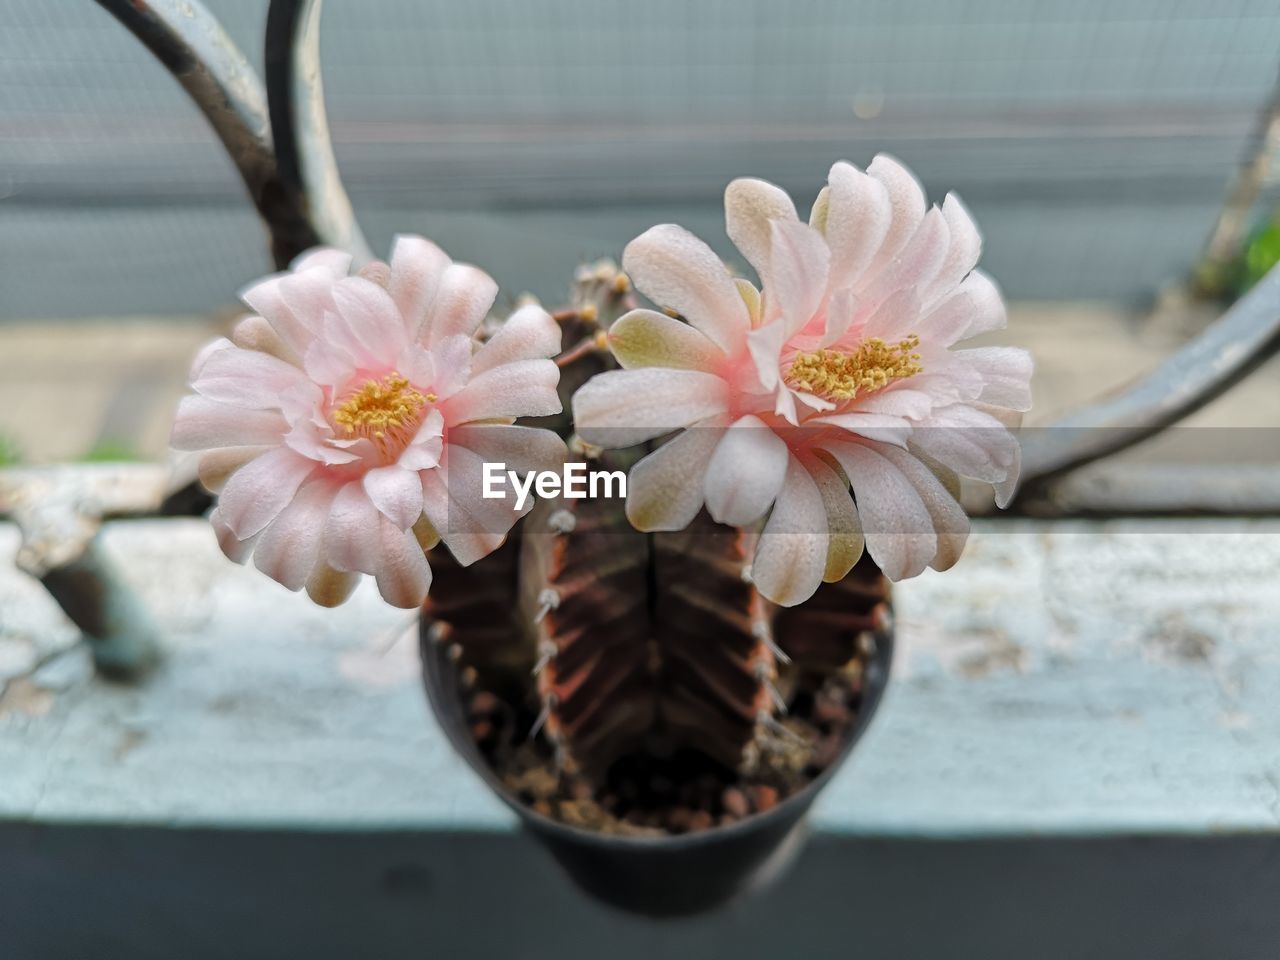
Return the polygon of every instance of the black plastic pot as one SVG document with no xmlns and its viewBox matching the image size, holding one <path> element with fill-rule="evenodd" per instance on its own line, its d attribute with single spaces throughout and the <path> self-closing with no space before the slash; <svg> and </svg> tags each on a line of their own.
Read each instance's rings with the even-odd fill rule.
<svg viewBox="0 0 1280 960">
<path fill-rule="evenodd" d="M 579 887 L 593 897 L 627 911 L 653 916 L 676 916 L 704 912 L 762 886 L 784 871 L 805 840 L 805 817 L 818 794 L 845 761 L 875 713 L 888 678 L 892 654 L 892 632 L 879 632 L 866 673 L 859 715 L 837 760 L 811 783 L 767 812 L 754 814 L 734 824 L 658 839 L 606 835 L 557 822 L 530 809 L 500 781 L 472 738 L 455 668 L 444 647 L 428 639 L 425 630 L 421 639 L 425 686 L 434 712 L 455 749 L 501 799 L 519 816 L 523 825 L 546 846 Z"/>
</svg>

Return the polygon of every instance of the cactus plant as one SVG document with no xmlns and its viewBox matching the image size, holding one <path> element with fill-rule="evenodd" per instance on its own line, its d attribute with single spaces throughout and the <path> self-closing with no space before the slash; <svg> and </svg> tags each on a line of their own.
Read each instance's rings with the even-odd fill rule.
<svg viewBox="0 0 1280 960">
<path fill-rule="evenodd" d="M 685 530 L 645 533 L 630 525 L 618 498 L 543 499 L 495 553 L 465 568 L 444 555 L 433 559 L 436 580 L 423 610 L 429 638 L 450 648 L 471 695 L 473 732 L 514 789 L 522 791 L 544 810 L 572 822 L 629 832 L 657 825 L 679 831 L 729 821 L 773 803 L 827 765 L 856 712 L 859 670 L 874 635 L 888 620 L 889 584 L 869 557 L 837 583 L 824 584 L 803 607 L 783 608 L 764 598 L 749 577 L 756 530 L 715 524 L 704 508 Z M 618 366 L 606 346 L 609 326 L 634 304 L 629 283 L 615 265 L 603 261 L 579 269 L 569 307 L 553 314 L 564 331 L 561 388 L 565 401 L 590 377 Z M 611 773 L 621 764 L 703 756 L 713 771 L 702 793 L 666 810 L 636 809 L 626 821 L 614 815 L 623 807 L 610 791 Z M 574 458 L 610 469 L 630 469 L 639 454 L 599 450 L 577 439 L 567 416 L 545 420 L 562 431 Z M 788 727 L 790 707 L 800 702 L 810 710 L 824 696 L 843 723 L 813 738 Z"/>
</svg>

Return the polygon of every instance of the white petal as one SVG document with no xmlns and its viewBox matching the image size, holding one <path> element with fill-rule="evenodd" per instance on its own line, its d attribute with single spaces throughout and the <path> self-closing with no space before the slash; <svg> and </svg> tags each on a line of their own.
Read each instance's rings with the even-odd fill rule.
<svg viewBox="0 0 1280 960">
<path fill-rule="evenodd" d="M 892 220 L 892 209 L 889 194 L 881 181 L 862 172 L 846 162 L 837 162 L 831 169 L 828 180 L 829 190 L 825 228 L 826 239 L 831 252 L 830 287 L 837 288 L 856 284 L 885 242 Z"/>
<path fill-rule="evenodd" d="M 756 416 L 744 416 L 733 423 L 717 445 L 707 467 L 704 490 L 708 511 L 717 522 L 738 526 L 753 522 L 763 516 L 777 497 L 786 475 L 790 455 L 786 443 Z"/>
<path fill-rule="evenodd" d="M 407 609 L 414 609 L 421 606 L 429 591 L 432 579 L 430 567 L 422 548 L 411 530 L 401 530 L 387 518 L 381 517 L 378 529 L 379 565 L 374 575 L 381 597 L 392 606 Z"/>
<path fill-rule="evenodd" d="M 441 275 L 452 261 L 437 245 L 419 236 L 399 234 L 393 244 L 390 263 L 390 277 L 387 288 L 404 320 L 410 335 L 416 337 L 425 321 L 428 309 L 438 289 Z"/>
<path fill-rule="evenodd" d="M 248 409 L 282 409 L 281 395 L 291 391 L 314 392 L 317 401 L 320 393 L 301 370 L 271 355 L 235 347 L 215 351 L 206 358 L 191 386 L 196 392 L 209 399 Z"/>
<path fill-rule="evenodd" d="M 704 506 L 704 479 L 710 457 L 725 430 L 723 419 L 712 419 L 691 426 L 636 463 L 629 474 L 626 512 L 629 520 L 637 529 L 648 532 L 680 530 L 687 526 Z"/>
<path fill-rule="evenodd" d="M 476 454 L 482 461 L 506 464 L 506 468 L 522 474 L 535 471 L 559 470 L 565 459 L 567 453 L 564 441 L 551 430 L 514 425 L 492 424 L 469 424 L 450 428 L 449 444 L 464 447 Z"/>
<path fill-rule="evenodd" d="M 867 438 L 904 447 L 912 429 L 911 424 L 902 417 L 888 414 L 865 412 L 855 410 L 851 412 L 818 417 L 809 422 L 816 424 L 830 425 Z"/>
<path fill-rule="evenodd" d="M 188 395 L 180 399 L 170 440 L 171 446 L 181 450 L 204 450 L 213 448 L 255 445 L 278 445 L 288 428 L 286 419 L 277 410 L 249 410 L 214 401 L 201 396 Z"/>
<path fill-rule="evenodd" d="M 965 296 L 969 305 L 970 323 L 959 339 L 966 339 L 991 331 L 1004 329 L 1007 325 L 1007 313 L 1001 292 L 993 280 L 981 270 L 973 270 L 957 288 L 957 295 Z"/>
<path fill-rule="evenodd" d="M 339 490 L 333 501 L 323 540 L 323 554 L 330 566 L 339 571 L 376 574 L 381 565 L 380 547 L 382 516 L 365 491 L 359 480 L 348 483 Z"/>
<path fill-rule="evenodd" d="M 849 491 L 848 479 L 816 456 L 803 462 L 822 495 L 829 532 L 829 542 L 823 579 L 828 582 L 836 582 L 844 578 L 862 556 L 865 548 L 865 541 L 859 518 Z"/>
<path fill-rule="evenodd" d="M 353 258 L 349 252 L 331 247 L 316 247 L 302 253 L 291 262 L 290 270 L 296 273 L 314 269 L 319 270 L 333 279 L 345 277 L 349 271 Z"/>
<path fill-rule="evenodd" d="M 575 423 L 580 435 L 589 442 L 611 447 L 630 446 L 722 413 L 727 409 L 729 385 L 718 377 L 701 371 L 646 368 L 638 370 L 609 371 L 595 376 L 575 392 L 572 403 Z"/>
<path fill-rule="evenodd" d="M 243 564 L 251 555 L 261 534 L 259 533 L 242 540 L 236 537 L 234 533 L 222 517 L 219 510 L 215 507 L 209 514 L 209 520 L 220 548 L 224 554 L 234 563 Z"/>
<path fill-rule="evenodd" d="M 764 281 L 764 295 L 766 299 L 766 323 L 777 313 L 781 314 L 788 337 L 803 329 L 815 315 L 826 296 L 830 253 L 825 241 L 819 233 L 807 224 L 776 220 L 771 223 L 772 239 L 772 253 L 768 272 Z"/>
<path fill-rule="evenodd" d="M 638 309 L 630 312 L 613 324 L 608 333 L 609 347 L 624 369 L 660 367 L 714 371 L 722 365 L 725 355 L 711 340 L 691 325 L 652 310 Z"/>
<path fill-rule="evenodd" d="M 426 517 L 459 563 L 465 566 L 475 562 L 501 545 L 514 522 L 533 506 L 527 501 L 520 511 L 515 510 L 515 495 L 498 498 L 483 498 L 483 461 L 478 455 L 468 449 L 449 445 L 445 468 L 422 472 L 423 506 Z"/>
<path fill-rule="evenodd" d="M 263 532 L 254 552 L 254 563 L 257 568 L 290 590 L 297 591 L 305 584 L 313 569 L 319 554 L 330 508 L 339 486 L 330 480 L 315 480 L 302 486 L 294 498 Z"/>
<path fill-rule="evenodd" d="M 866 290 L 864 298 L 868 304 L 879 304 L 900 290 L 912 289 L 919 298 L 936 275 L 947 253 L 949 242 L 948 226 L 936 206 L 928 211 L 917 230 L 897 256 L 886 266 Z"/>
<path fill-rule="evenodd" d="M 364 352 L 356 355 L 375 362 L 396 356 L 410 340 L 405 324 L 394 301 L 385 289 L 362 277 L 348 277 L 334 284 L 332 292 L 336 313 L 350 333 L 348 342 L 358 344 Z"/>
<path fill-rule="evenodd" d="M 417 472 L 396 464 L 369 470 L 363 477 L 363 487 L 369 498 L 382 514 L 394 523 L 399 530 L 408 530 L 422 514 L 422 495 L 421 480 Z"/>
<path fill-rule="evenodd" d="M 765 597 L 781 606 L 793 606 L 808 599 L 822 582 L 828 553 L 827 513 L 821 493 L 809 472 L 795 457 L 791 457 L 786 471 L 785 480 L 772 513 L 759 539 L 751 570 L 753 582 Z"/>
<path fill-rule="evenodd" d="M 733 353 L 751 326 L 747 308 L 723 262 L 705 243 L 684 229 L 672 223 L 653 227 L 629 243 L 624 252 L 622 264 L 638 289 L 661 307 L 672 309 L 685 318 L 727 353 Z"/>
<path fill-rule="evenodd" d="M 798 222 L 795 206 L 787 193 L 777 186 L 762 180 L 742 177 L 731 182 L 726 189 L 724 198 L 726 229 L 728 236 L 762 279 L 768 275 L 772 242 L 771 220 Z"/>
<path fill-rule="evenodd" d="M 443 450 L 444 419 L 438 408 L 433 408 L 424 419 L 411 443 L 401 454 L 398 461 L 399 466 L 410 471 L 417 471 L 434 468 L 440 463 Z"/>
<path fill-rule="evenodd" d="M 209 450 L 201 455 L 198 462 L 197 475 L 202 486 L 211 493 L 219 493 L 229 478 L 241 467 L 271 449 L 274 444 L 269 446 L 228 447 Z"/>
<path fill-rule="evenodd" d="M 937 553 L 938 545 L 931 516 L 915 487 L 902 472 L 881 454 L 864 445 L 838 442 L 824 445 L 824 449 L 834 456 L 850 479 L 868 550 L 886 576 L 894 581 L 916 576 L 924 570 Z"/>
<path fill-rule="evenodd" d="M 967 363 L 984 377 L 985 385 L 978 398 L 981 402 L 1018 411 L 1028 411 L 1032 404 L 1030 382 L 1033 372 L 1033 361 L 1028 351 L 1014 347 L 988 347 L 954 351 L 954 357 Z"/>
<path fill-rule="evenodd" d="M 429 306 L 427 317 L 419 335 L 428 345 L 433 345 L 448 337 L 458 335 L 472 336 L 483 321 L 495 301 L 498 291 L 497 283 L 486 273 L 473 265 L 453 263 L 444 270 L 440 277 L 438 289 Z"/>
<path fill-rule="evenodd" d="M 945 295 L 963 280 L 977 264 L 982 248 L 982 237 L 966 208 L 956 194 L 948 193 L 940 210 L 948 228 L 949 246 L 946 256 L 928 290 L 924 292 L 923 299 L 927 303 Z"/>
<path fill-rule="evenodd" d="M 472 378 L 468 384 L 440 405 L 447 423 L 451 425 L 472 421 L 504 417 L 544 416 L 561 412 L 561 405 L 557 391 L 559 368 L 550 359 L 534 359 L 514 362 L 493 368 Z"/>
<path fill-rule="evenodd" d="M 515 311 L 489 340 L 482 345 L 472 359 L 472 376 L 504 364 L 524 360 L 554 357 L 561 350 L 562 336 L 560 327 L 546 311 L 537 305 L 527 305 Z"/>
<path fill-rule="evenodd" d="M 963 476 L 994 483 L 1006 480 L 1011 467 L 1019 456 L 1018 441 L 1000 421 L 990 415 L 964 404 L 955 404 L 934 410 L 930 417 L 917 424 L 912 434 L 910 445 Z"/>
<path fill-rule="evenodd" d="M 867 169 L 867 174 L 879 181 L 885 188 L 891 208 L 891 222 L 884 239 L 865 275 L 871 277 L 886 267 L 915 233 L 925 215 L 925 197 L 921 186 L 911 173 L 895 159 L 885 154 L 877 155 Z"/>
<path fill-rule="evenodd" d="M 938 571 L 945 571 L 957 562 L 963 551 L 970 527 L 969 520 L 962 508 L 934 473 L 916 457 L 905 451 L 889 447 L 881 447 L 876 451 L 899 470 L 915 489 L 928 512 L 937 538 L 936 553 L 929 565 Z"/>
<path fill-rule="evenodd" d="M 227 482 L 219 498 L 218 507 L 220 514 L 237 538 L 245 539 L 258 533 L 279 514 L 290 501 L 303 482 L 318 465 L 286 447 L 279 447 L 257 458 L 239 469 Z"/>
</svg>

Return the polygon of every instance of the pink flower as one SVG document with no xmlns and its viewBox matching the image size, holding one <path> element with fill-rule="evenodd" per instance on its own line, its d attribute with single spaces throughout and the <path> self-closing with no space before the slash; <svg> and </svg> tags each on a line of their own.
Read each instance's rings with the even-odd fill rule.
<svg viewBox="0 0 1280 960">
<path fill-rule="evenodd" d="M 513 425 L 514 418 L 559 413 L 558 368 L 549 358 L 560 350 L 560 328 L 537 306 L 521 307 L 482 345 L 474 337 L 498 293 L 492 278 L 473 266 L 455 263 L 423 237 L 401 236 L 395 243 L 390 264 L 374 263 L 349 277 L 350 256 L 324 248 L 304 254 L 287 272 L 260 281 L 242 295 L 255 314 L 240 321 L 231 338 L 210 343 L 196 359 L 191 376 L 194 394 L 181 400 L 171 440 L 178 449 L 202 451 L 201 478 L 221 495 L 211 518 L 225 553 L 242 563 L 252 552 L 255 566 L 293 591 L 304 587 L 317 603 L 333 606 L 348 598 L 361 573 L 372 575 L 387 602 L 410 609 L 422 603 L 432 578 L 424 551 L 441 539 L 464 565 L 496 549 L 518 516 L 507 500 L 482 499 L 481 466 L 485 460 L 503 461 L 516 470 L 552 468 L 564 460 L 563 442 L 551 431 Z"/>
<path fill-rule="evenodd" d="M 629 480 L 628 516 L 640 530 L 680 530 L 705 506 L 718 522 L 748 526 L 768 514 L 753 562 L 752 577 L 764 595 L 785 606 L 806 600 L 823 580 L 840 580 L 866 548 L 891 580 L 914 576 L 930 565 L 943 570 L 959 559 L 969 524 L 949 487 L 955 473 L 994 484 L 1002 507 L 1011 495 L 1019 469 L 1019 446 L 1005 424 L 1030 407 L 1030 358 L 1017 348 L 954 349 L 960 340 L 1005 326 L 1005 309 L 994 282 L 975 268 L 982 241 L 968 213 L 954 196 L 927 210 L 922 188 L 900 163 L 881 155 L 863 172 L 843 161 L 834 165 L 805 225 L 787 194 L 771 184 L 747 178 L 730 183 L 725 196 L 727 233 L 761 278 L 761 289 L 730 275 L 705 243 L 676 225 L 655 226 L 628 245 L 623 263 L 639 290 L 683 320 L 642 308 L 625 315 L 610 330 L 610 345 L 623 370 L 597 375 L 575 394 L 576 428 L 587 442 L 619 447 L 684 430 L 636 465 Z"/>
</svg>

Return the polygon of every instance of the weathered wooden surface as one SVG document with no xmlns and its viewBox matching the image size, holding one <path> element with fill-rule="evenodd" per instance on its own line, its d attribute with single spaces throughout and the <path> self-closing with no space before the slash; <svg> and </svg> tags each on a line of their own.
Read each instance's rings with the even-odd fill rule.
<svg viewBox="0 0 1280 960">
<path fill-rule="evenodd" d="M 900 643 L 888 696 L 865 742 L 819 803 L 816 825 L 825 832 L 879 836 L 997 836 L 1280 831 L 1280 590 L 1280 521 L 980 523 L 964 560 L 948 575 L 929 574 L 898 589 Z M 109 523 L 104 538 L 166 634 L 169 658 L 160 673 L 138 688 L 93 679 L 71 629 L 41 588 L 8 565 L 19 543 L 14 527 L 0 528 L 0 819 L 180 825 L 508 830 L 513 821 L 452 754 L 430 718 L 420 691 L 410 617 L 385 607 L 365 588 L 339 611 L 320 610 L 256 573 L 224 561 L 202 521 L 159 520 Z"/>
</svg>

